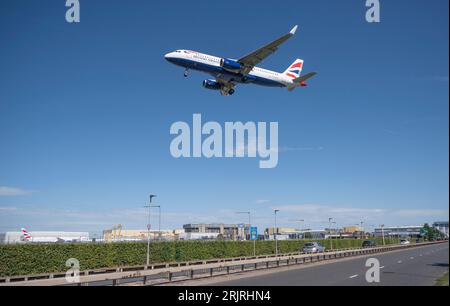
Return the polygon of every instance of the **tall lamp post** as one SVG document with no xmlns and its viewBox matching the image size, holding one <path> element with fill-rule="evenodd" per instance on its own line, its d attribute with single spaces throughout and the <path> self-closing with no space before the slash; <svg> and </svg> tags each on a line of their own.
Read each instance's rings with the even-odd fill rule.
<svg viewBox="0 0 450 306">
<path fill-rule="evenodd" d="M 385 245 L 385 241 L 384 230 L 384 224 L 382 224 L 380 225 L 381 229 L 382 237 L 383 247 Z"/>
<path fill-rule="evenodd" d="M 363 227 L 363 223 L 365 222 L 361 221 L 360 223 L 361 229 L 360 227 L 361 231 L 361 239 L 363 239 L 364 235 L 365 235 Z"/>
<path fill-rule="evenodd" d="M 329 220 L 329 224 L 330 240 L 330 247 L 332 251 L 333 249 L 333 241 L 331 235 L 331 226 L 333 218 L 330 217 Z"/>
<path fill-rule="evenodd" d="M 149 197 L 149 201 L 150 199 L 149 205 L 143 207 L 148 208 L 148 218 L 147 231 L 148 229 L 147 236 L 147 252 L 146 265 L 148 266 L 150 262 L 150 238 L 151 220 L 151 210 L 152 204 L 151 206 L 152 200 L 155 196 L 156 198 L 156 195 L 150 194 Z"/>
<path fill-rule="evenodd" d="M 249 211 L 243 211 L 241 212 L 235 212 L 238 214 L 248 214 L 249 230 L 249 239 L 251 239 L 251 212 Z M 256 240 L 253 240 L 253 256 L 256 256 Z"/>
<path fill-rule="evenodd" d="M 275 227 L 274 237 L 275 241 L 275 255 L 278 256 L 278 242 L 277 237 L 278 233 L 277 220 L 277 213 L 281 210 L 275 209 L 274 211 Z"/>
</svg>

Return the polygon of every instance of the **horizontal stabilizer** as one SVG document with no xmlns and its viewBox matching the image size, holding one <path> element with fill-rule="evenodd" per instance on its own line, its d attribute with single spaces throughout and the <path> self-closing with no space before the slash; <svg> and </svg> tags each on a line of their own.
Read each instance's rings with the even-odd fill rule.
<svg viewBox="0 0 450 306">
<path fill-rule="evenodd" d="M 312 72 L 308 73 L 293 80 L 294 83 L 300 83 L 304 82 L 310 78 L 316 75 L 318 73 L 316 72 Z"/>
</svg>

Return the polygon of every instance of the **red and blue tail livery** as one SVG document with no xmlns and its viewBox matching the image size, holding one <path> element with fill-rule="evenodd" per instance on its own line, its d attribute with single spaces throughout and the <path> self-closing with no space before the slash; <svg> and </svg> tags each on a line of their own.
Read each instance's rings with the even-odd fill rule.
<svg viewBox="0 0 450 306">
<path fill-rule="evenodd" d="M 293 63 L 289 66 L 289 68 L 283 73 L 287 76 L 293 79 L 300 77 L 303 66 L 304 61 L 300 59 L 298 59 Z"/>
</svg>

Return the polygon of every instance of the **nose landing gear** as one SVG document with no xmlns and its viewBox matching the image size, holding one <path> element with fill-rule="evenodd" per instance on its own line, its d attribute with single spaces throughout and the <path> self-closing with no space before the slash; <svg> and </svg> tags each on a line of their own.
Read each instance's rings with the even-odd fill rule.
<svg viewBox="0 0 450 306">
<path fill-rule="evenodd" d="M 187 67 L 184 72 L 184 77 L 188 77 L 189 73 L 189 69 Z"/>
</svg>

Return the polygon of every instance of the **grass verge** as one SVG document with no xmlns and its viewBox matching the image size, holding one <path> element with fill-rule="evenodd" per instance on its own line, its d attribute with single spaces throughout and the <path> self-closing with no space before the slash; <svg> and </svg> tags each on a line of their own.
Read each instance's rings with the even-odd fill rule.
<svg viewBox="0 0 450 306">
<path fill-rule="evenodd" d="M 436 280 L 435 285 L 436 286 L 449 286 L 449 272 L 446 273 L 441 277 Z"/>
</svg>

